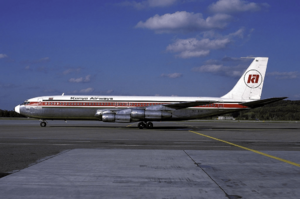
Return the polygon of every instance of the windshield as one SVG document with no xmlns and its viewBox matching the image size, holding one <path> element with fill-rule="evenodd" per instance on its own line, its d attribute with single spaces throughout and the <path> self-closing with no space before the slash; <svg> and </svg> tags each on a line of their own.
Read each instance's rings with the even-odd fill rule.
<svg viewBox="0 0 300 199">
<path fill-rule="evenodd" d="M 25 101 L 21 104 L 19 105 L 26 105 L 30 103 L 31 102 Z"/>
</svg>

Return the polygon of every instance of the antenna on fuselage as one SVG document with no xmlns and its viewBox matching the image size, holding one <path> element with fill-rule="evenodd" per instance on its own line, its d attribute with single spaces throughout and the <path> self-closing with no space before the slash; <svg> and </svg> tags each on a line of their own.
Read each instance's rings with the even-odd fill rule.
<svg viewBox="0 0 300 199">
<path fill-rule="evenodd" d="M 64 93 L 62 93 L 62 96 L 64 96 Z"/>
</svg>

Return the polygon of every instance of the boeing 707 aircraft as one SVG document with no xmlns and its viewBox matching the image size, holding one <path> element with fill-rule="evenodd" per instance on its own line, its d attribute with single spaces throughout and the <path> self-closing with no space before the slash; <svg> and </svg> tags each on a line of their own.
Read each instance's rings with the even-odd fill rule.
<svg viewBox="0 0 300 199">
<path fill-rule="evenodd" d="M 23 103 L 15 107 L 15 111 L 27 117 L 36 118 L 41 120 L 40 127 L 46 127 L 46 120 L 96 120 L 106 122 L 114 122 L 123 123 L 138 122 L 138 128 L 153 128 L 153 121 L 174 121 L 200 119 L 213 116 L 217 116 L 258 107 L 284 99 L 287 97 L 272 98 L 261 100 L 263 85 L 268 61 L 268 57 L 256 57 L 230 92 L 221 97 L 167 97 L 155 96 L 151 97 L 147 96 L 59 96 L 45 96 L 32 98 L 27 100 Z"/>
</svg>

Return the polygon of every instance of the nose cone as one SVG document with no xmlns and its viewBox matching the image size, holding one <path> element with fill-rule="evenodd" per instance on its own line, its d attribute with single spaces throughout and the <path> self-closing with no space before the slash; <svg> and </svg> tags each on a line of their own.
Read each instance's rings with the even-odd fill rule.
<svg viewBox="0 0 300 199">
<path fill-rule="evenodd" d="M 20 115 L 20 105 L 19 105 L 15 107 L 15 112 L 19 113 Z"/>
</svg>

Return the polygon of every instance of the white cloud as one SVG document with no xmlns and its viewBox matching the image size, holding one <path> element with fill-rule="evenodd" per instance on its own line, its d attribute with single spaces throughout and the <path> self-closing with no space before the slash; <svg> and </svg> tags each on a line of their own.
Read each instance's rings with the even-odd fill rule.
<svg viewBox="0 0 300 199">
<path fill-rule="evenodd" d="M 63 75 L 65 75 L 73 73 L 77 73 L 81 71 L 81 68 L 79 67 L 77 68 L 69 68 L 62 72 Z"/>
<path fill-rule="evenodd" d="M 176 3 L 178 1 L 176 0 L 148 0 L 148 3 L 150 7 L 163 7 L 170 6 Z"/>
<path fill-rule="evenodd" d="M 106 93 L 109 94 L 113 93 L 115 91 L 113 90 L 107 90 Z"/>
<path fill-rule="evenodd" d="M 193 68 L 192 70 L 196 72 L 202 72 L 215 74 L 223 76 L 234 77 L 241 77 L 245 70 L 246 69 L 239 66 L 235 67 L 229 67 L 221 65 L 217 65 L 211 64 L 213 65 L 205 65 L 198 67 Z"/>
<path fill-rule="evenodd" d="M 209 60 L 203 65 L 202 66 L 193 68 L 192 71 L 204 73 L 209 73 L 217 75 L 232 77 L 236 77 L 237 78 L 241 77 L 245 70 L 248 66 L 248 63 L 243 59 L 237 60 L 239 59 L 234 59 L 234 62 L 231 62 L 235 64 L 236 65 L 230 66 L 224 66 L 222 62 L 215 60 Z M 224 61 L 228 62 L 228 60 L 221 60 Z"/>
<path fill-rule="evenodd" d="M 197 14 L 191 13 L 184 11 L 179 11 L 172 14 L 165 14 L 161 16 L 157 15 L 150 18 L 144 22 L 140 21 L 136 26 L 136 28 L 144 28 L 153 30 L 157 33 L 161 33 L 184 32 L 188 32 L 208 30 L 225 28 L 232 16 L 225 14 L 217 14 L 211 17 L 204 19 L 201 13 L 195 13 Z"/>
<path fill-rule="evenodd" d="M 28 65 L 29 66 L 25 66 L 25 70 L 32 70 L 30 66 Z"/>
<path fill-rule="evenodd" d="M 262 5 L 256 3 L 244 1 L 245 0 L 220 0 L 212 4 L 209 8 L 210 11 L 216 13 L 232 13 L 243 12 L 252 11 L 250 12 L 258 11 L 261 9 Z M 266 6 L 268 4 L 262 4 Z"/>
<path fill-rule="evenodd" d="M 228 57 L 226 56 L 222 58 L 222 61 L 225 62 L 239 62 L 241 63 L 246 62 L 248 63 L 249 61 L 253 61 L 254 57 L 255 56 L 249 56 L 237 58 L 238 57 Z"/>
<path fill-rule="evenodd" d="M 8 57 L 6 54 L 0 54 L 0 59 Z"/>
<path fill-rule="evenodd" d="M 170 74 L 161 74 L 161 77 L 174 78 L 178 78 L 184 76 L 180 73 L 172 73 Z"/>
<path fill-rule="evenodd" d="M 85 88 L 87 89 L 82 89 L 78 92 L 81 93 L 89 93 L 94 91 L 94 89 L 92 88 Z"/>
<path fill-rule="evenodd" d="M 235 32 L 228 35 L 228 37 L 236 37 L 243 38 L 244 37 L 245 29 L 246 28 L 241 28 Z"/>
<path fill-rule="evenodd" d="M 223 36 L 214 32 L 215 31 L 208 31 L 204 33 L 203 34 L 203 38 L 199 40 L 196 38 L 181 39 L 177 39 L 174 43 L 167 46 L 166 51 L 170 52 L 179 53 L 175 56 L 182 58 L 203 57 L 209 55 L 211 50 L 223 49 L 227 47 L 229 44 L 233 42 L 236 37 L 243 38 L 244 32 L 245 32 L 244 28 L 240 28 L 240 29 L 233 33 Z"/>
<path fill-rule="evenodd" d="M 215 39 L 210 39 L 206 38 L 199 40 L 195 38 L 191 38 L 187 39 L 179 39 L 174 43 L 169 45 L 166 50 L 168 51 L 180 53 L 177 56 L 181 58 L 187 58 L 196 57 L 207 56 L 210 52 L 210 50 L 216 49 L 220 49 L 224 48 L 231 42 L 229 38 Z"/>
<path fill-rule="evenodd" d="M 29 65 L 38 64 L 46 63 L 50 61 L 50 58 L 49 57 L 45 57 L 37 60 L 27 60 L 20 62 L 23 64 Z"/>
<path fill-rule="evenodd" d="M 42 91 L 45 93 L 52 94 L 61 94 L 62 92 L 56 89 L 46 89 Z"/>
<path fill-rule="evenodd" d="M 134 8 L 139 10 L 143 9 L 147 7 L 147 1 L 138 2 L 134 1 L 123 1 L 125 2 L 118 3 L 115 5 L 124 6 L 129 6 L 134 7 Z"/>
<path fill-rule="evenodd" d="M 95 90 L 93 88 L 89 87 L 89 88 L 78 90 L 80 91 L 76 90 L 69 93 L 73 94 L 85 94 L 93 92 Z"/>
<path fill-rule="evenodd" d="M 208 72 L 215 73 L 221 71 L 223 66 L 221 65 L 212 64 L 210 65 L 204 65 L 200 67 L 195 68 L 193 69 L 194 71 L 203 72 Z"/>
<path fill-rule="evenodd" d="M 117 4 L 115 5 L 124 6 L 129 6 L 134 7 L 134 8 L 139 10 L 144 9 L 148 7 L 165 7 L 170 6 L 176 3 L 177 3 L 178 0 L 147 0 L 145 1 L 139 1 L 141 2 L 133 1 L 125 1 Z"/>
<path fill-rule="evenodd" d="M 37 63 L 42 63 L 50 61 L 50 58 L 49 57 L 45 57 L 43 58 L 42 58 L 38 60 L 34 61 Z"/>
<path fill-rule="evenodd" d="M 91 81 L 91 75 L 86 75 L 88 76 L 77 78 L 73 78 L 69 79 L 69 82 L 76 83 L 86 83 Z"/>
<path fill-rule="evenodd" d="M 275 76 L 275 78 L 280 79 L 295 79 L 300 77 L 300 73 L 296 71 L 292 71 L 294 72 L 270 72 L 266 74 L 269 76 Z"/>
</svg>

